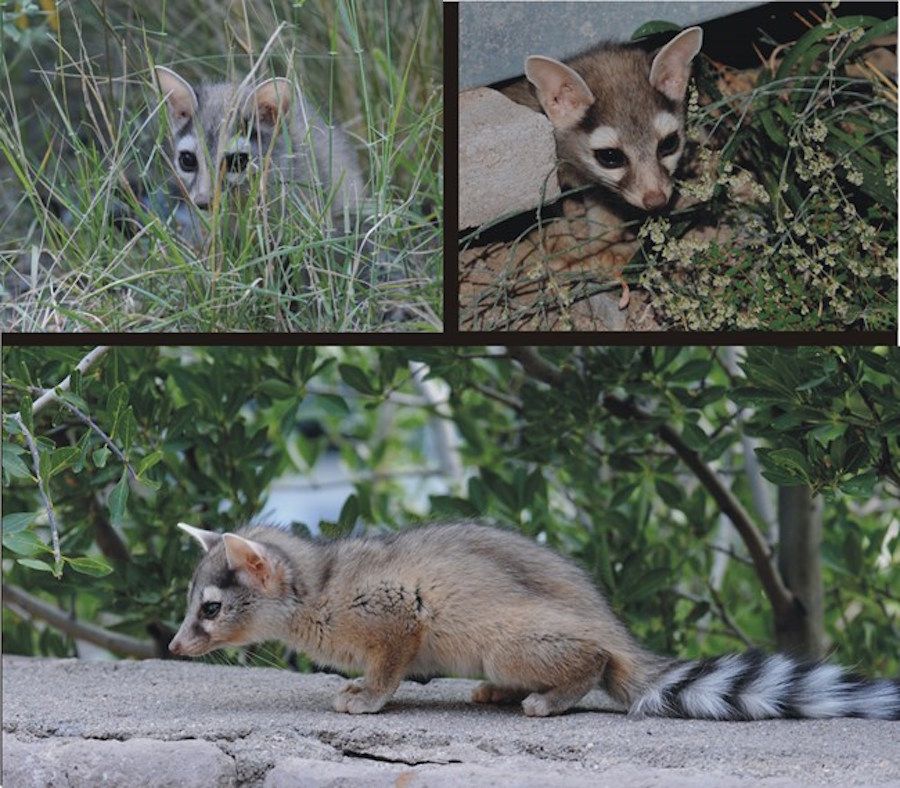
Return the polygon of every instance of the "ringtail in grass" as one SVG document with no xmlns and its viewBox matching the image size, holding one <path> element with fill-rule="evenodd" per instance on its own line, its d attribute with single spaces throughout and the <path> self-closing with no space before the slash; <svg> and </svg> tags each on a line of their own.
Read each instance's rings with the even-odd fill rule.
<svg viewBox="0 0 900 788">
<path fill-rule="evenodd" d="M 582 198 L 593 235 L 600 237 L 611 247 L 634 238 L 622 225 L 648 213 L 666 210 L 673 198 L 673 177 L 685 148 L 684 105 L 692 64 L 702 45 L 702 29 L 695 27 L 682 31 L 653 55 L 636 46 L 605 43 L 563 62 L 535 54 L 525 60 L 525 78 L 510 84 L 501 91 L 513 100 L 547 116 L 552 124 L 556 143 L 560 186 L 565 190 L 593 186 Z M 623 244 L 618 251 L 629 258 L 635 249 Z M 622 298 L 627 306 L 627 288 Z"/>
<path fill-rule="evenodd" d="M 583 571 L 571 561 L 515 532 L 472 524 L 429 526 L 391 534 L 326 542 L 299 538 L 279 529 L 255 526 L 224 535 L 179 523 L 205 550 L 189 586 L 186 616 L 169 647 L 174 655 L 198 656 L 225 645 L 238 646 L 275 638 L 306 654 L 316 663 L 363 674 L 339 691 L 333 707 L 341 713 L 379 712 L 405 677 L 455 676 L 484 678 L 471 695 L 476 703 L 519 703 L 528 717 L 564 713 L 595 687 L 602 687 L 634 717 L 669 716 L 723 720 L 854 716 L 887 719 L 900 719 L 900 683 L 887 680 L 864 680 L 825 663 L 805 663 L 783 655 L 766 656 L 756 651 L 708 659 L 681 661 L 654 655 L 636 642 Z"/>
<path fill-rule="evenodd" d="M 312 196 L 322 195 L 330 200 L 329 211 L 333 217 L 342 216 L 347 208 L 353 214 L 364 195 L 363 178 L 352 146 L 342 129 L 330 126 L 312 109 L 292 82 L 284 78 L 272 78 L 253 84 L 216 83 L 193 86 L 170 68 L 157 66 L 154 73 L 167 110 L 173 146 L 172 162 L 183 190 L 197 208 L 207 211 L 211 206 L 218 189 L 247 190 L 251 171 L 261 172 L 268 189 L 294 185 L 304 189 Z"/>
</svg>

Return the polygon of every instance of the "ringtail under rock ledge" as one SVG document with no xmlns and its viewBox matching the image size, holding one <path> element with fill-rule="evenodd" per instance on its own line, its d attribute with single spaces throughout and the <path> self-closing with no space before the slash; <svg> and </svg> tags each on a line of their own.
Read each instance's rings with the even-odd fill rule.
<svg viewBox="0 0 900 788">
<path fill-rule="evenodd" d="M 246 191 L 249 172 L 261 170 L 267 189 L 296 186 L 312 194 L 322 193 L 329 200 L 328 214 L 341 217 L 345 210 L 355 211 L 364 194 L 363 178 L 350 141 L 342 129 L 329 126 L 312 108 L 292 81 L 284 78 L 272 78 L 253 84 L 222 83 L 193 85 L 168 67 L 156 66 L 156 80 L 167 110 L 173 147 L 172 162 L 184 193 L 198 209 L 207 210 L 212 204 L 217 187 Z"/>
<path fill-rule="evenodd" d="M 606 269 L 621 282 L 623 292 L 618 306 L 623 309 L 629 304 L 629 287 L 623 276 L 624 266 L 639 248 L 629 224 L 651 213 L 663 211 L 673 202 L 673 178 L 685 148 L 684 104 L 693 61 L 702 46 L 702 29 L 695 27 L 684 30 L 653 55 L 634 45 L 603 43 L 564 62 L 536 54 L 525 60 L 525 77 L 501 89 L 508 98 L 545 115 L 552 124 L 557 154 L 557 176 L 563 191 L 592 186 L 577 199 L 563 200 L 565 217 L 586 229 L 574 234 L 594 239 L 577 257 L 590 256 L 597 267 Z"/>
<path fill-rule="evenodd" d="M 343 713 L 379 712 L 405 677 L 457 676 L 482 678 L 471 699 L 480 703 L 520 702 L 525 715 L 538 717 L 563 713 L 595 687 L 602 687 L 634 717 L 665 716 L 726 720 L 752 720 L 783 717 L 820 718 L 850 716 L 895 720 L 900 718 L 900 682 L 884 679 L 866 680 L 827 663 L 805 663 L 781 654 L 765 655 L 757 651 L 686 662 L 656 655 L 639 646 L 586 575 L 574 562 L 514 532 L 469 523 L 416 528 L 385 536 L 349 538 L 331 542 L 303 539 L 279 529 L 254 525 L 225 535 L 179 523 L 205 550 L 189 584 L 186 616 L 169 647 L 174 655 L 199 656 L 224 645 L 238 646 L 271 639 L 283 641 L 320 664 L 363 674 L 339 691 L 333 707 Z"/>
<path fill-rule="evenodd" d="M 501 89 L 507 97 L 547 116 L 553 127 L 557 150 L 559 180 L 563 190 L 590 185 L 598 187 L 590 196 L 605 204 L 614 220 L 622 202 L 646 212 L 658 211 L 668 206 L 673 194 L 673 176 L 685 147 L 684 103 L 693 60 L 702 47 L 702 29 L 695 27 L 682 31 L 652 56 L 636 45 L 603 43 L 564 62 L 535 54 L 525 60 L 525 77 Z"/>
</svg>

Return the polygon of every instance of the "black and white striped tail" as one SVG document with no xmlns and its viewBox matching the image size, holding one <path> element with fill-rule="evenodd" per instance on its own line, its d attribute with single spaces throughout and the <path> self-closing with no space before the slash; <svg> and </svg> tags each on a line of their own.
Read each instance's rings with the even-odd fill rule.
<svg viewBox="0 0 900 788">
<path fill-rule="evenodd" d="M 655 680 L 647 691 L 635 700 L 629 712 L 632 717 L 658 716 L 722 720 L 755 720 L 775 718 L 811 718 L 856 717 L 891 720 L 900 720 L 900 681 L 885 679 L 868 680 L 850 673 L 839 667 L 821 662 L 804 662 L 782 654 L 767 655 L 753 649 L 746 653 L 692 661 L 673 663 Z"/>
</svg>

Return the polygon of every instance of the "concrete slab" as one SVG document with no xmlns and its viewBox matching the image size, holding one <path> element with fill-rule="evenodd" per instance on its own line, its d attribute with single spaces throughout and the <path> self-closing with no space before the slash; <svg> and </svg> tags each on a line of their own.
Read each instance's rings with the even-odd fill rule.
<svg viewBox="0 0 900 788">
<path fill-rule="evenodd" d="M 510 215 L 536 208 L 540 203 L 555 200 L 560 193 L 556 172 L 556 150 L 551 124 L 545 116 L 513 101 L 497 91 L 483 88 L 459 94 L 459 228 L 477 227 L 505 215 Z"/>
<path fill-rule="evenodd" d="M 85 662 L 74 660 L 41 660 L 3 657 L 3 785 L 9 788 L 24 786 L 278 786 L 544 786 L 678 786 L 897 785 L 900 781 L 897 722 L 854 720 L 724 723 L 672 720 L 630 721 L 620 714 L 603 713 L 604 696 L 592 692 L 574 713 L 547 719 L 526 718 L 517 707 L 480 707 L 467 702 L 474 682 L 441 678 L 426 685 L 404 682 L 393 701 L 378 715 L 350 716 L 331 711 L 332 698 L 344 680 L 336 676 L 185 662 Z"/>
</svg>

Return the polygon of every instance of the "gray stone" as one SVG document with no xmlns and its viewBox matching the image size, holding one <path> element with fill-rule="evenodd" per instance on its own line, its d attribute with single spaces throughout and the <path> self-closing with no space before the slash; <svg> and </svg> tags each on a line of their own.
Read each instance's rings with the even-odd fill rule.
<svg viewBox="0 0 900 788">
<path fill-rule="evenodd" d="M 485 87 L 459 94 L 459 228 L 476 227 L 508 214 L 513 214 L 536 208 L 541 202 L 556 199 L 560 192 L 556 171 L 556 151 L 551 124 L 544 115 L 512 101 L 498 92 Z"/>
<path fill-rule="evenodd" d="M 263 788 L 345 788 L 356 788 L 361 785 L 367 788 L 394 788 L 405 772 L 410 772 L 409 767 L 401 767 L 385 764 L 381 768 L 356 761 L 333 762 L 291 757 L 280 760 L 267 774 Z"/>
<path fill-rule="evenodd" d="M 107 740 L 69 740 L 49 739 L 23 743 L 6 734 L 3 738 L 3 785 L 9 788 L 43 788 L 48 785 L 57 788 L 94 788 L 98 786 L 113 788 L 131 788 L 136 785 L 151 788 L 197 788 L 234 786 L 236 782 L 234 762 L 215 745 L 204 741 L 162 741 L 145 738 L 136 738 L 125 741 Z"/>
</svg>

